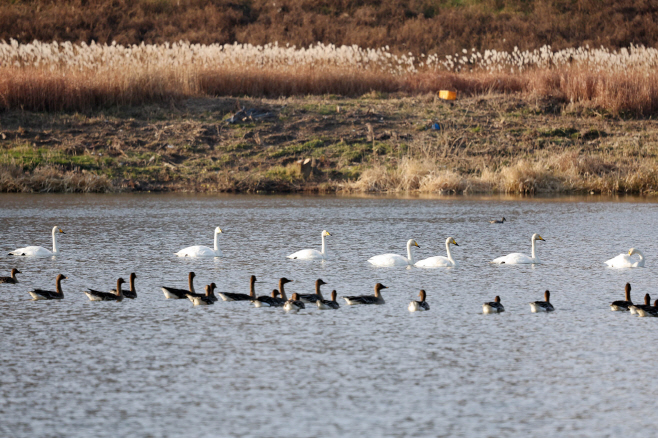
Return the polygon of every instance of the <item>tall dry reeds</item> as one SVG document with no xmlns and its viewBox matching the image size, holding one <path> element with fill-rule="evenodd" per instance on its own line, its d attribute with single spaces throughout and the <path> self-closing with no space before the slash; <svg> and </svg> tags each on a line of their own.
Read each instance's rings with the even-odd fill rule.
<svg viewBox="0 0 658 438">
<path fill-rule="evenodd" d="M 553 51 L 547 46 L 535 51 L 464 51 L 448 57 L 396 55 L 386 49 L 365 49 L 354 46 L 317 45 L 301 49 L 270 44 L 263 46 L 239 45 L 194 45 L 187 43 L 133 46 L 57 43 L 19 44 L 13 41 L 0 43 L 0 109 L 63 110 L 81 110 L 114 105 L 132 105 L 204 95 L 218 95 L 266 97 L 318 94 L 337 94 L 347 96 L 360 96 L 370 91 L 387 92 L 428 93 L 448 89 L 471 95 L 491 92 L 526 93 L 617 113 L 626 112 L 638 115 L 652 114 L 658 110 L 658 50 L 635 46 L 618 51 L 583 48 Z"/>
</svg>

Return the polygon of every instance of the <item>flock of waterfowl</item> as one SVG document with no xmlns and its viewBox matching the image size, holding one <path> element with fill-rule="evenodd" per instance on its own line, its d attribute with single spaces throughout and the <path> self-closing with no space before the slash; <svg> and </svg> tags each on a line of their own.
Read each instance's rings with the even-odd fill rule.
<svg viewBox="0 0 658 438">
<path fill-rule="evenodd" d="M 256 277 L 252 275 L 250 279 L 250 294 L 223 292 L 217 294 L 225 301 L 249 301 L 256 307 L 281 307 L 288 312 L 296 312 L 305 308 L 305 304 L 315 304 L 319 310 L 339 309 L 336 290 L 332 291 L 330 300 L 325 300 L 321 291 L 321 286 L 327 284 L 321 278 L 315 282 L 315 294 L 302 294 L 294 293 L 289 300 L 285 292 L 285 284 L 293 281 L 284 277 L 279 280 L 278 289 L 274 289 L 270 296 L 256 296 L 255 289 Z M 450 245 L 459 246 L 454 238 L 448 237 L 445 242 L 447 257 L 437 256 L 418 261 L 414 260 L 412 248 L 420 245 L 412 238 L 407 243 L 407 257 L 396 254 L 384 254 L 371 257 L 368 262 L 379 267 L 408 266 L 427 268 L 459 266 L 451 255 Z M 188 299 L 195 305 L 211 305 L 219 299 L 215 296 L 216 283 L 205 285 L 205 293 L 195 293 L 193 281 L 196 273 L 190 272 L 188 276 L 188 289 L 182 289 L 162 286 L 162 290 L 166 299 Z M 116 288 L 106 292 L 90 289 L 84 292 L 91 301 L 121 301 L 126 298 L 137 299 L 135 285 L 136 273 L 131 273 L 129 279 L 129 290 L 123 290 L 125 281 L 122 277 L 117 280 Z M 612 302 L 611 307 L 612 311 L 628 311 L 642 317 L 650 316 L 658 317 L 658 299 L 651 307 L 649 293 L 645 297 L 645 303 L 641 305 L 632 303 L 630 297 L 631 286 L 627 282 L 625 300 Z M 60 227 L 56 226 L 52 229 L 53 251 L 39 246 L 29 246 L 11 251 L 8 255 L 19 256 L 44 257 L 58 255 L 57 236 L 65 233 Z M 497 264 L 541 264 L 536 254 L 536 240 L 545 241 L 538 233 L 531 236 L 531 257 L 521 253 L 514 253 L 491 260 Z M 180 257 L 222 257 L 219 245 L 219 235 L 223 232 L 218 226 L 214 233 L 214 249 L 204 246 L 193 246 L 182 249 L 174 254 Z M 627 254 L 621 254 L 605 262 L 609 267 L 620 268 L 644 267 L 645 258 L 639 250 L 631 248 Z M 378 283 L 374 286 L 374 295 L 346 296 L 342 297 L 348 305 L 381 305 L 386 303 L 380 292 L 388 287 Z M 321 251 L 306 249 L 291 254 L 287 258 L 301 260 L 324 260 L 327 254 L 325 238 L 332 235 L 324 229 L 321 234 L 322 244 Z M 56 278 L 56 291 L 37 289 L 28 291 L 34 300 L 48 300 L 64 298 L 61 281 L 68 278 L 60 273 Z M 547 289 L 544 301 L 529 302 L 532 313 L 555 311 L 550 301 L 550 293 Z M 425 290 L 420 290 L 418 301 L 411 301 L 407 307 L 410 312 L 430 310 Z M 483 314 L 500 313 L 506 311 L 498 295 L 493 302 L 483 303 Z M 0 284 L 18 284 L 16 274 L 20 274 L 20 270 L 13 268 L 9 277 L 0 277 Z M 491 220 L 491 224 L 502 224 L 506 220 L 503 216 L 502 220 Z M 632 259 L 632 255 L 637 255 L 639 260 Z"/>
</svg>

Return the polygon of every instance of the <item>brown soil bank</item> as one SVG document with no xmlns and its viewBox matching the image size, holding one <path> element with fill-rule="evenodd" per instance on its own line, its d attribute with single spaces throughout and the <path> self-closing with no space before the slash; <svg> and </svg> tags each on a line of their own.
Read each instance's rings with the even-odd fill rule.
<svg viewBox="0 0 658 438">
<path fill-rule="evenodd" d="M 465 98 L 450 104 L 431 95 L 411 97 L 371 94 L 354 99 L 329 96 L 270 100 L 215 98 L 184 100 L 175 105 L 156 105 L 80 113 L 35 113 L 23 111 L 6 111 L 0 120 L 0 192 L 88 192 L 148 190 L 214 192 L 275 192 L 308 191 L 467 193 L 604 193 L 653 194 L 658 192 L 658 123 L 652 119 L 627 120 L 603 115 L 577 106 L 499 95 Z M 240 108 L 244 109 L 234 120 L 229 120 Z M 297 162 L 309 159 L 305 166 Z"/>
<path fill-rule="evenodd" d="M 394 52 L 453 54 L 474 47 L 479 50 L 492 49 L 511 51 L 517 45 L 521 50 L 534 49 L 549 43 L 555 49 L 583 46 L 616 48 L 625 47 L 632 43 L 655 46 L 658 41 L 658 8 L 654 1 L 612 0 L 593 1 L 535 0 L 487 0 L 483 1 L 439 0 L 366 0 L 356 1 L 318 0 L 104 0 L 25 0 L 0 2 L 0 40 L 13 38 L 26 43 L 35 40 L 110 43 L 115 40 L 118 44 L 160 43 L 185 40 L 195 43 L 240 43 L 263 44 L 275 41 L 304 47 L 318 42 L 367 47 L 391 47 Z"/>
</svg>

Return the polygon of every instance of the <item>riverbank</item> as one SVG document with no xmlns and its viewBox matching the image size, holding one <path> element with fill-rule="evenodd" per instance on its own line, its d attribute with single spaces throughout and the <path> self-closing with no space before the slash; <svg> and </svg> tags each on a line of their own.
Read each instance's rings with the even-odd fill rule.
<svg viewBox="0 0 658 438">
<path fill-rule="evenodd" d="M 423 193 L 603 193 L 652 194 L 658 192 L 657 138 L 658 124 L 652 119 L 625 119 L 578 106 L 545 99 L 494 94 L 463 98 L 451 104 L 431 94 L 418 96 L 372 93 L 356 98 L 321 96 L 274 99 L 198 98 L 168 103 L 71 113 L 5 111 L 0 122 L 0 192 L 94 192 L 117 191 L 240 192 L 396 192 L 407 191 Z M 228 120 L 242 108 L 243 116 Z"/>
</svg>

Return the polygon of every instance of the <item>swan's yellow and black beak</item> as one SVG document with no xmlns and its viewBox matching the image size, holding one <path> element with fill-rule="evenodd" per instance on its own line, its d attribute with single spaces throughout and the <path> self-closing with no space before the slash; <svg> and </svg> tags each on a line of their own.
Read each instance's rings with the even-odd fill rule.
<svg viewBox="0 0 658 438">
<path fill-rule="evenodd" d="M 538 235 L 537 240 L 545 241 L 545 239 L 543 239 L 540 235 L 539 237 Z"/>
<path fill-rule="evenodd" d="M 66 234 L 60 227 L 59 232 L 59 233 Z"/>
<path fill-rule="evenodd" d="M 459 245 L 453 238 L 452 240 L 452 244 L 456 246 L 460 246 Z"/>
<path fill-rule="evenodd" d="M 414 245 L 419 248 L 421 247 L 417 244 L 418 243 L 414 241 Z"/>
</svg>

